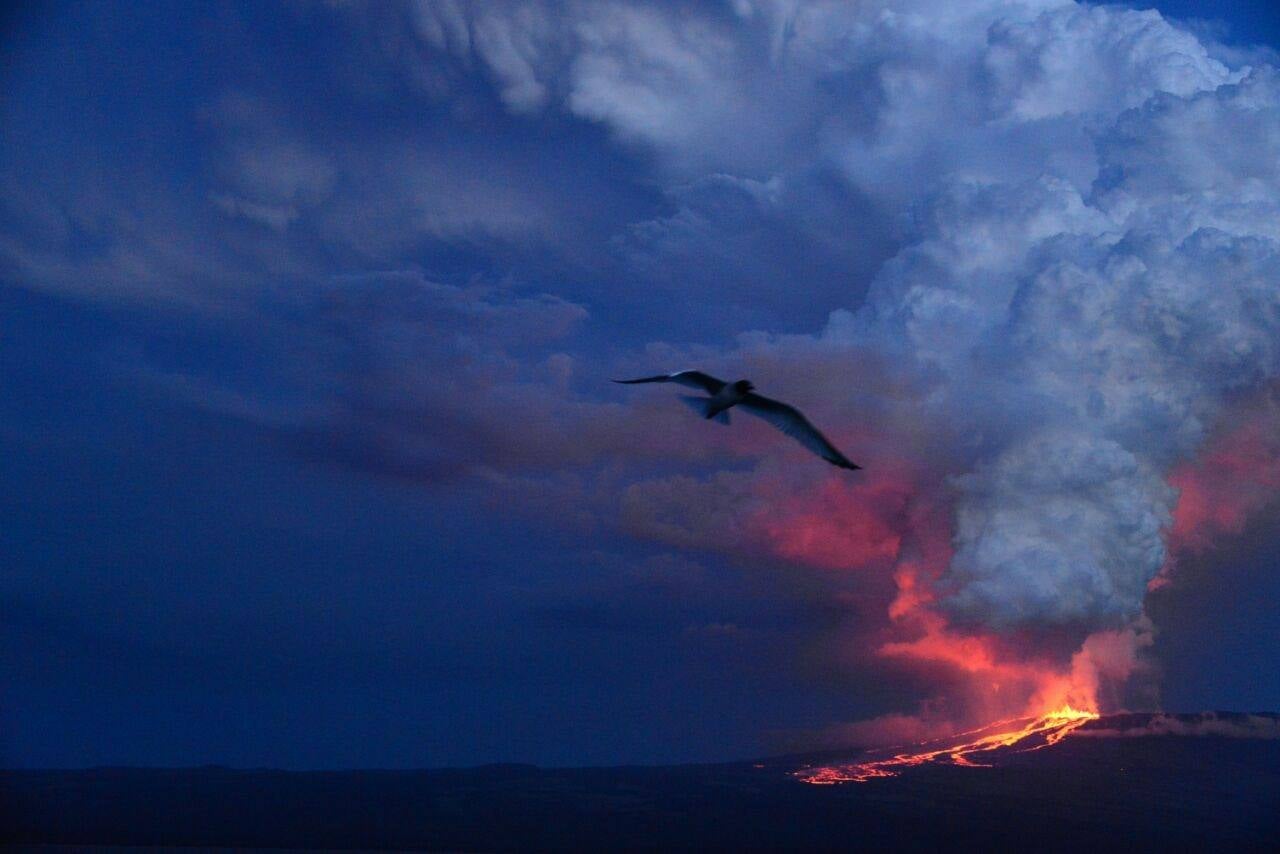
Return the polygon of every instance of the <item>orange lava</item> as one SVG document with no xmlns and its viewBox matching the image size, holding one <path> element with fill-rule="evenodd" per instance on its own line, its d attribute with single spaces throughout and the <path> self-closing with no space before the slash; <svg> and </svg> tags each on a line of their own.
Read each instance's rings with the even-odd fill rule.
<svg viewBox="0 0 1280 854">
<path fill-rule="evenodd" d="M 991 767 L 989 763 L 974 760 L 994 751 L 1007 749 L 1016 752 L 1028 752 L 1055 745 L 1085 723 L 1097 718 L 1098 714 L 1065 705 L 1038 717 L 1001 721 L 950 737 L 921 743 L 918 750 L 897 753 L 886 758 L 848 764 L 805 768 L 793 773 L 800 781 L 817 785 L 828 785 L 850 782 L 865 782 L 871 779 L 897 776 L 903 768 L 935 763 L 972 767 Z"/>
</svg>

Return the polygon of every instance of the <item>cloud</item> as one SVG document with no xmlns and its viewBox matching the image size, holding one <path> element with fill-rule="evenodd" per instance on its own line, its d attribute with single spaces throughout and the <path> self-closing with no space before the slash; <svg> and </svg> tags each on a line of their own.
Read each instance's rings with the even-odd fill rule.
<svg viewBox="0 0 1280 854">
<path fill-rule="evenodd" d="M 658 217 L 633 223 L 611 241 L 628 275 L 653 284 L 695 311 L 705 334 L 738 332 L 761 324 L 808 330 L 820 324 L 832 306 L 860 300 L 880 263 L 895 250 L 893 229 L 879 222 L 869 201 L 858 196 L 832 173 L 794 173 L 764 181 L 716 173 L 669 189 L 665 195 L 674 210 Z M 784 281 L 803 288 L 807 299 L 798 301 L 794 290 L 778 287 Z"/>
<path fill-rule="evenodd" d="M 131 302 L 148 309 L 253 313 L 258 302 L 291 290 L 305 291 L 334 276 L 419 266 L 426 258 L 456 284 L 482 275 L 496 280 L 520 270 L 581 283 L 585 266 L 609 255 L 610 224 L 643 195 L 615 178 L 611 154 L 574 137 L 571 129 L 556 127 L 549 133 L 499 113 L 437 117 L 402 113 L 431 105 L 370 102 L 368 93 L 335 91 L 312 78 L 292 97 L 227 83 L 210 71 L 213 83 L 190 94 L 191 125 L 162 152 L 134 150 L 126 129 L 104 134 L 96 145 L 73 124 L 55 125 L 44 158 L 13 141 L 0 154 L 5 190 L 0 199 L 0 270 L 14 285 L 108 304 Z M 142 101 L 138 123 L 149 127 L 169 120 L 160 104 Z M 11 124 L 28 130 L 36 120 L 18 117 Z M 562 166 L 543 168 L 548 157 Z"/>
<path fill-rule="evenodd" d="M 1069 114 L 1115 115 L 1119 111 L 1141 105 L 1156 91 L 1184 97 L 1241 79 L 1243 71 L 1233 73 L 1211 55 L 1205 45 L 1193 34 L 1168 24 L 1157 11 L 1071 4 L 1028 21 L 998 20 L 992 24 L 983 61 L 992 86 L 994 113 L 1005 120 L 1031 122 Z"/>
<path fill-rule="evenodd" d="M 1055 436 L 1039 435 L 1003 450 L 995 460 L 960 479 L 956 534 L 957 550 L 944 583 L 949 609 L 958 616 L 998 628 L 1012 624 L 1081 622 L 1091 628 L 1122 624 L 1140 614 L 1148 580 L 1165 559 L 1162 531 L 1168 525 L 1173 493 L 1156 471 L 1144 465 L 1134 452 L 1079 430 Z"/>
<path fill-rule="evenodd" d="M 916 191 L 952 170 L 1033 177 L 1045 167 L 1068 169 L 1066 143 L 1085 144 L 1078 119 L 1073 126 L 1052 123 L 1064 117 L 1110 118 L 1161 90 L 1183 97 L 1237 79 L 1194 35 L 1170 25 L 1157 12 L 1050 2 L 899 3 L 791 2 L 736 3 L 732 11 L 667 4 L 532 2 L 467 10 L 449 1 L 416 6 L 425 40 L 438 53 L 424 61 L 478 58 L 498 82 L 503 98 L 516 110 L 559 108 L 609 127 L 623 140 L 653 148 L 674 169 L 687 175 L 715 172 L 766 178 L 820 160 L 840 164 L 862 189 L 902 201 L 901 187 Z"/>
<path fill-rule="evenodd" d="M 279 117 L 267 104 L 241 94 L 227 94 L 208 113 L 208 120 L 219 132 L 220 151 L 215 169 L 216 183 L 209 196 L 213 204 L 229 216 L 241 216 L 280 231 L 299 217 L 302 210 L 322 203 L 332 192 L 337 170 L 333 158 L 280 124 Z"/>
<path fill-rule="evenodd" d="M 366 60 L 401 72 L 408 86 L 346 92 L 333 116 L 307 109 L 307 98 L 246 94 L 225 83 L 203 101 L 209 163 L 186 195 L 165 189 L 166 181 L 111 183 L 108 169 L 82 165 L 65 185 L 34 171 L 3 196 L 0 244 L 6 274 L 28 286 L 117 298 L 126 293 L 267 310 L 261 335 L 296 355 L 295 405 L 280 406 L 269 389 L 225 389 L 208 400 L 319 458 L 434 484 L 479 481 L 578 524 L 608 516 L 629 535 L 691 550 L 719 550 L 876 578 L 867 595 L 882 598 L 902 649 L 955 651 L 953 636 L 915 620 L 922 610 L 1006 638 L 1047 626 L 1081 643 L 1140 620 L 1146 587 L 1168 561 L 1168 540 L 1238 528 L 1238 519 L 1197 517 L 1193 504 L 1211 494 L 1194 462 L 1239 403 L 1276 381 L 1280 360 L 1280 78 L 1272 67 L 1232 65 L 1232 54 L 1152 12 L 1065 2 L 739 2 L 722 4 L 567 2 L 354 4 L 323 10 L 337 28 L 372 38 Z M 666 392 L 602 390 L 610 373 L 687 367 L 752 377 L 761 388 L 798 404 L 869 472 L 843 481 L 762 425 L 691 425 Z M 173 388 L 199 397 L 202 378 L 187 378 Z M 1262 480 L 1241 514 L 1265 505 Z"/>
<path fill-rule="evenodd" d="M 1209 549 L 1223 537 L 1240 534 L 1251 517 L 1269 505 L 1280 491 L 1280 410 L 1273 386 L 1255 399 L 1230 407 L 1221 427 L 1209 440 L 1194 459 L 1180 464 L 1169 474 L 1169 484 L 1179 491 L 1169 538 L 1172 554 L 1150 587 L 1163 587 L 1176 578 L 1175 563 L 1178 554 L 1202 552 Z"/>
<path fill-rule="evenodd" d="M 1169 526 L 1175 495 L 1158 480 L 1174 462 L 1192 455 L 1221 415 L 1228 395 L 1260 384 L 1280 370 L 1276 345 L 1280 307 L 1273 286 L 1279 260 L 1271 221 L 1278 197 L 1239 177 L 1230 147 L 1214 157 L 1214 167 L 1179 169 L 1177 163 L 1134 169 L 1133 124 L 1144 119 L 1143 151 L 1171 148 L 1164 105 L 1174 103 L 1219 127 L 1235 124 L 1242 109 L 1254 112 L 1261 94 L 1274 105 L 1277 93 L 1269 73 L 1179 102 L 1164 94 L 1152 105 L 1122 117 L 1116 132 L 1099 142 L 1101 173 L 1115 182 L 1100 181 L 1090 207 L 1107 214 L 1111 225 L 1101 233 L 1083 234 L 1068 225 L 1027 252 L 1006 303 L 998 304 L 982 348 L 965 353 L 959 364 L 971 368 L 978 353 L 989 381 L 1002 376 L 1036 395 L 1000 412 L 1003 421 L 1033 425 L 1031 436 L 1054 424 L 1063 440 L 1021 439 L 1017 429 L 992 462 L 961 483 L 959 547 L 951 582 L 958 585 L 952 605 L 969 612 L 977 601 L 999 620 L 1046 617 L 1032 602 L 1042 593 L 1053 617 L 1120 618 L 1140 613 L 1142 586 L 1165 560 L 1159 534 Z M 1053 490 L 1048 493 L 1003 479 L 1019 470 Z M 1174 191 L 1165 176 L 1177 171 L 1183 186 Z M 975 272 L 979 281 L 996 265 L 983 263 Z M 963 381 L 952 392 L 966 393 Z"/>
<path fill-rule="evenodd" d="M 323 391 L 330 415 L 316 427 L 338 451 L 359 454 L 358 464 L 393 469 L 412 460 L 408 472 L 467 471 L 489 467 L 500 469 L 558 461 L 575 456 L 573 440 L 562 431 L 561 420 L 572 415 L 573 406 L 520 357 L 565 336 L 587 316 L 582 307 L 548 296 L 522 298 L 430 282 L 411 272 L 340 279 L 332 290 L 319 294 L 302 334 L 319 335 L 314 342 L 331 362 Z"/>
<path fill-rule="evenodd" d="M 1075 626 L 1083 633 L 1122 626 L 1140 615 L 1146 586 L 1166 560 L 1165 539 L 1178 501 L 1167 472 L 1194 456 L 1233 395 L 1253 389 L 1279 372 L 1276 231 L 1276 74 L 1270 69 L 1228 68 L 1201 39 L 1150 12 L 1067 3 L 737 4 L 727 11 L 648 4 L 525 3 L 482 7 L 427 2 L 414 7 L 410 31 L 423 47 L 417 61 L 440 81 L 482 69 L 506 109 L 526 122 L 546 115 L 604 126 L 621 144 L 650 153 L 668 211 L 629 223 L 610 239 L 620 290 L 657 284 L 701 311 L 734 319 L 798 316 L 785 302 L 801 293 L 832 313 L 817 335 L 740 337 L 736 346 L 668 349 L 700 363 L 747 365 L 764 380 L 788 375 L 804 389 L 864 358 L 877 388 L 850 394 L 853 378 L 808 410 L 842 440 L 924 464 L 891 488 L 889 519 L 858 488 L 823 503 L 823 487 L 775 481 L 774 447 L 736 430 L 725 459 L 763 450 L 769 459 L 755 470 L 636 478 L 621 489 L 620 523 L 634 534 L 688 547 L 721 539 L 757 543 L 761 518 L 780 520 L 764 538 L 779 556 L 832 566 L 861 564 L 859 530 L 886 564 L 897 558 L 914 490 L 945 490 L 953 509 L 953 556 L 938 578 L 940 608 L 966 623 L 1005 631 L 1044 623 Z M 538 351 L 525 329 L 568 311 L 567 306 L 427 289 L 416 296 L 381 282 L 382 303 L 348 287 L 331 314 L 364 360 L 358 386 L 342 386 L 328 427 L 392 457 L 513 473 L 532 467 L 591 468 L 608 452 L 624 467 L 657 456 L 656 445 L 680 428 L 622 411 L 572 390 L 574 355 Z M 403 186 L 381 214 L 361 195 L 326 201 L 319 233 L 341 233 L 373 257 L 405 251 L 404 225 L 454 246 L 487 235 L 517 246 L 543 240 L 543 195 L 493 191 L 492 170 L 468 170 L 469 157 L 440 151 L 431 158 L 391 160 Z M 298 164 L 250 201 L 295 206 L 337 184 Z M 511 337 L 419 331 L 441 321 L 465 330 L 479 316 Z M 236 203 L 235 213 L 293 227 L 294 208 L 259 210 Z M 798 259 L 816 259 L 812 275 L 790 283 Z M 406 356 L 430 369 L 398 373 L 388 367 Z M 877 426 L 856 434 L 843 425 L 871 413 Z M 491 413 L 521 412 L 518 431 Z M 432 99 L 463 98 L 464 89 L 444 87 Z M 273 161 L 268 148 L 239 165 Z M 710 460 L 701 444 L 682 458 Z M 841 192 L 811 192 L 834 178 Z M 545 374 L 524 367 L 536 351 Z"/>
<path fill-rule="evenodd" d="M 650 468 L 727 458 L 707 425 L 689 421 L 684 409 L 656 396 L 623 404 L 600 399 L 611 374 L 561 349 L 574 344 L 590 315 L 581 305 L 547 294 L 522 296 L 492 285 L 453 286 L 432 281 L 415 270 L 338 276 L 262 304 L 249 349 L 271 354 L 263 367 L 233 379 L 186 370 L 165 370 L 145 362 L 127 368 L 152 388 L 164 389 L 196 406 L 256 426 L 304 457 L 365 472 L 428 484 L 480 484 L 537 514 L 550 514 L 565 524 L 595 524 L 596 512 L 619 501 L 601 492 L 619 489 L 619 470 L 644 461 Z"/>
<path fill-rule="evenodd" d="M 855 312 L 834 314 L 821 340 L 852 341 L 891 357 L 933 390 L 913 411 L 946 437 L 954 481 L 956 555 L 942 579 L 942 606 L 960 619 L 1004 630 L 1023 625 L 1074 624 L 1087 631 L 1123 625 L 1141 615 L 1146 585 L 1164 562 L 1177 494 L 1164 480 L 1171 466 L 1194 455 L 1231 396 L 1276 376 L 1277 325 L 1274 156 L 1258 156 L 1274 140 L 1277 88 L 1271 69 L 1228 69 L 1196 38 L 1149 12 L 1067 5 L 986 20 L 982 29 L 949 33 L 881 14 L 870 27 L 896 47 L 871 74 L 879 93 L 862 130 L 842 126 L 846 142 L 808 148 L 805 157 L 836 156 L 852 185 L 888 203 L 919 192 L 914 224 Z M 682 169 L 701 142 L 686 129 L 668 135 L 661 108 L 688 114 L 687 101 L 629 85 L 629 38 L 661 25 L 660 14 L 639 21 L 621 15 L 608 30 L 614 64 L 592 60 L 567 85 L 591 85 L 568 109 L 614 126 L 623 137 L 678 152 Z M 633 486 L 627 510 L 633 527 L 670 542 L 702 542 L 714 531 L 741 531 L 757 502 L 750 477 L 673 481 Z M 774 205 L 781 178 L 765 183 L 715 178 L 739 199 L 704 216 L 696 205 L 639 232 L 668 255 L 680 244 L 729 248 L 762 205 Z M 722 20 L 653 62 L 693 90 L 733 85 L 705 70 L 704 58 L 724 55 Z M 787 61 L 810 62 L 820 51 L 804 15 L 797 11 Z M 907 185 L 885 190 L 878 175 L 911 174 Z M 915 140 L 943 140 L 948 151 L 936 158 Z M 941 49 L 932 60 L 918 55 L 927 34 Z M 850 11 L 838 33 L 854 33 L 858 14 Z M 728 152 L 716 168 L 742 168 Z M 786 535 L 773 544 L 787 554 Z"/>
</svg>

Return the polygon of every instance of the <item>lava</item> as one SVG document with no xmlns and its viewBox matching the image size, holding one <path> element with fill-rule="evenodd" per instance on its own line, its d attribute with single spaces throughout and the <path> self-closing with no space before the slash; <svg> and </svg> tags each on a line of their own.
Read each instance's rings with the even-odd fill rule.
<svg viewBox="0 0 1280 854">
<path fill-rule="evenodd" d="M 991 767 L 989 763 L 974 760 L 992 752 L 1006 749 L 1018 753 L 1034 751 L 1057 744 L 1082 725 L 1099 717 L 1097 713 L 1064 706 L 1037 717 L 1005 720 L 949 737 L 920 743 L 917 750 L 900 752 L 883 759 L 873 759 L 857 763 L 804 768 L 793 773 L 802 782 L 818 785 L 828 785 L 850 782 L 865 782 L 872 779 L 897 776 L 902 769 L 935 762 L 970 767 Z"/>
<path fill-rule="evenodd" d="M 771 518 L 761 518 L 756 526 L 778 556 L 830 571 L 845 571 L 861 578 L 888 573 L 896 590 L 880 628 L 859 637 L 873 657 L 925 677 L 938 685 L 937 694 L 925 701 L 915 715 L 899 712 L 838 727 L 847 743 L 884 744 L 915 742 L 912 748 L 873 749 L 854 763 L 807 767 L 793 773 L 802 781 L 819 785 L 896 776 L 905 768 L 932 763 L 968 766 L 991 765 L 999 752 L 1021 753 L 1055 745 L 1106 709 L 1122 706 L 1119 687 L 1146 668 L 1140 652 L 1152 642 L 1151 623 L 1141 616 L 1123 628 L 1098 629 L 1083 637 L 1067 661 L 1064 650 L 974 624 L 954 625 L 939 590 L 954 555 L 954 509 L 946 495 L 912 480 L 884 477 L 824 486 L 805 499 L 789 493 L 778 503 Z"/>
</svg>

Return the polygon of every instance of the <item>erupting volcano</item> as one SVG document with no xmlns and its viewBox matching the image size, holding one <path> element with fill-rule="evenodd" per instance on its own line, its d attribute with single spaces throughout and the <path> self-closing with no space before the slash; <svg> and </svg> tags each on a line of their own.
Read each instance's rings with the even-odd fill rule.
<svg viewBox="0 0 1280 854">
<path fill-rule="evenodd" d="M 904 769 L 929 764 L 973 767 L 1000 764 L 1001 758 L 1054 746 L 1102 714 L 1146 701 L 1154 672 L 1142 655 L 1153 640 L 1153 626 L 1141 610 L 1124 614 L 1122 626 L 1103 614 L 1085 623 L 1053 620 L 1056 614 L 1025 613 L 1017 624 L 995 605 L 976 616 L 955 593 L 970 581 L 955 582 L 957 514 L 944 490 L 873 472 L 856 483 L 828 481 L 819 506 L 795 501 L 800 513 L 775 518 L 767 529 L 776 552 L 822 569 L 893 578 L 883 622 L 865 621 L 849 645 L 871 665 L 913 674 L 926 693 L 914 713 L 896 713 L 830 728 L 819 738 L 826 744 L 853 744 L 872 748 L 852 761 L 809 765 L 793 772 L 796 779 L 817 785 L 897 776 Z M 829 533 L 840 528 L 883 532 L 873 548 L 854 549 Z M 1005 584 L 1014 595 L 1025 596 L 1030 580 L 1018 578 Z"/>
<path fill-rule="evenodd" d="M 1039 750 L 1056 744 L 1087 722 L 1100 718 L 1096 712 L 1078 710 L 1068 705 L 1038 717 L 1000 721 L 977 729 L 959 733 L 949 738 L 929 741 L 914 745 L 915 749 L 898 752 L 886 758 L 869 758 L 857 763 L 810 767 L 796 771 L 794 775 L 803 782 L 818 785 L 828 785 L 850 782 L 865 782 L 871 779 L 896 776 L 902 769 L 934 762 L 973 767 L 990 767 L 990 762 L 981 761 L 1002 751 L 1021 752 Z"/>
</svg>

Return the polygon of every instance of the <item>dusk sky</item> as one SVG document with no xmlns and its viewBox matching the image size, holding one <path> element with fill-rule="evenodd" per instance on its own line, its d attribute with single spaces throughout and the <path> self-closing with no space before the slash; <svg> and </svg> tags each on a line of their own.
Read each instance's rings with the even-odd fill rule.
<svg viewBox="0 0 1280 854">
<path fill-rule="evenodd" d="M 1154 10 L 1047 0 L 333 2 L 35 3 L 3 12 L 0 61 L 0 763 L 10 767 L 216 764 L 296 768 L 423 767 L 510 761 L 571 765 L 721 760 L 937 731 L 1060 703 L 1176 711 L 1280 709 L 1280 141 L 1280 11 L 1270 2 L 1158 3 Z M 863 471 L 841 471 L 750 417 L 724 427 L 696 419 L 670 386 L 617 386 L 608 380 L 697 367 L 800 406 Z"/>
</svg>

